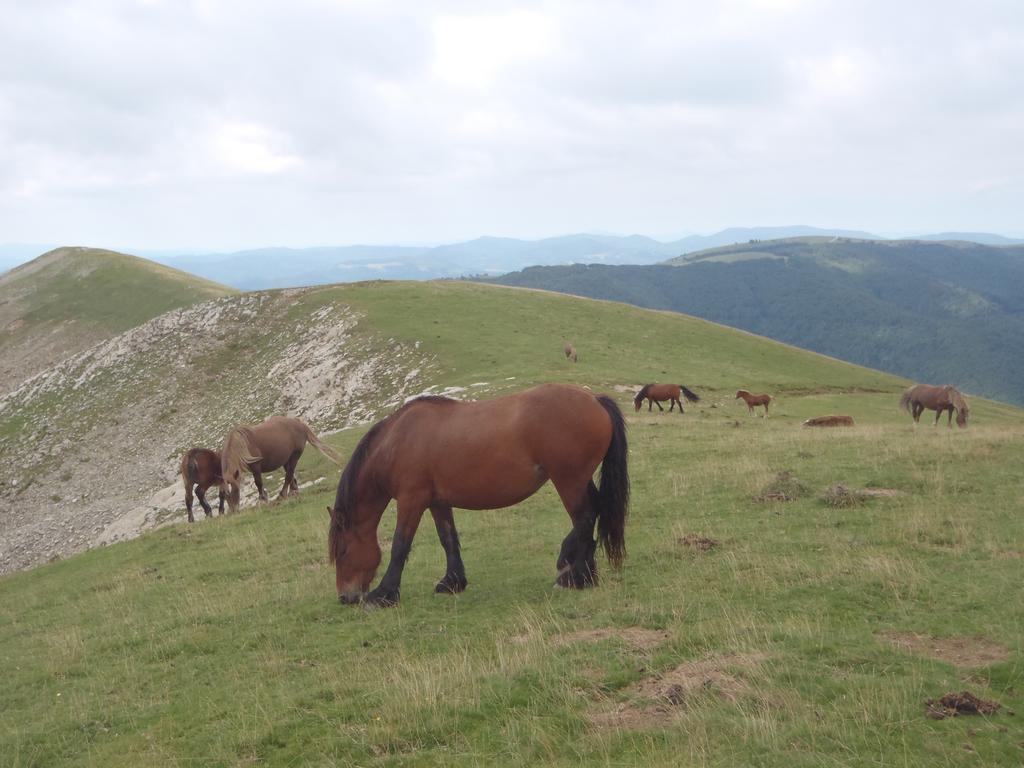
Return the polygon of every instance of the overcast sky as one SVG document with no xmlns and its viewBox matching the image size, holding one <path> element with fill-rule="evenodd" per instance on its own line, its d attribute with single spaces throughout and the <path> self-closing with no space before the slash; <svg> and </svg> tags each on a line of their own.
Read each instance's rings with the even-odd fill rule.
<svg viewBox="0 0 1024 768">
<path fill-rule="evenodd" d="M 141 248 L 232 249 L 264 245 L 442 242 L 489 234 L 527 238 L 588 230 L 668 236 L 742 226 L 798 223 L 864 229 L 884 234 L 952 230 L 1024 234 L 1024 4 L 1018 0 L 925 1 L 729 0 L 722 2 L 437 3 L 348 0 L 234 1 L 0 0 L 0 242 L 34 242 Z"/>
</svg>

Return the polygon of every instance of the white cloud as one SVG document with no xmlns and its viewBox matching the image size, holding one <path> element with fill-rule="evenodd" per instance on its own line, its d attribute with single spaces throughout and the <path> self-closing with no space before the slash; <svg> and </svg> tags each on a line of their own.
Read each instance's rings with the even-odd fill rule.
<svg viewBox="0 0 1024 768">
<path fill-rule="evenodd" d="M 423 3 L 302 0 L 287 4 L 233 0 L 125 4 L 113 0 L 7 3 L 0 38 L 0 231 L 4 240 L 211 248 L 290 244 L 452 240 L 482 234 L 537 236 L 577 230 L 661 232 L 747 224 L 799 222 L 880 230 L 985 229 L 1019 232 L 1024 178 L 1024 6 L 997 0 L 923 2 L 760 0 L 568 3 L 564 2 Z"/>
</svg>

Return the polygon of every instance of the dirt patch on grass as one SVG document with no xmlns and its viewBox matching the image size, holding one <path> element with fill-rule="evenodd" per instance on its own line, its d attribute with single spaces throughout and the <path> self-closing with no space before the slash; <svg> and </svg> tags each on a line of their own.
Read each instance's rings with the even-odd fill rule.
<svg viewBox="0 0 1024 768">
<path fill-rule="evenodd" d="M 1010 651 L 1004 646 L 984 638 L 957 636 L 938 638 L 923 634 L 890 632 L 879 636 L 902 650 L 951 663 L 959 667 L 970 668 L 982 667 L 1007 660 L 1010 656 Z"/>
<path fill-rule="evenodd" d="M 735 672 L 755 669 L 764 658 L 764 654 L 731 654 L 712 656 L 699 660 L 684 662 L 662 674 L 647 677 L 628 687 L 625 692 L 631 700 L 593 709 L 586 716 L 594 727 L 630 729 L 657 727 L 669 724 L 682 712 L 705 696 L 711 695 L 733 704 L 750 691 L 750 685 Z"/>
<path fill-rule="evenodd" d="M 627 628 L 603 628 L 584 630 L 553 636 L 550 641 L 553 646 L 558 647 L 579 642 L 593 643 L 611 639 L 616 639 L 638 650 L 650 650 L 664 643 L 669 637 L 668 632 L 661 630 L 655 630 L 639 627 Z"/>
<path fill-rule="evenodd" d="M 929 699 L 925 701 L 926 715 L 933 719 L 943 719 L 963 715 L 992 715 L 1002 707 L 999 703 L 981 699 L 966 690 L 958 693 L 949 693 L 938 699 Z"/>
<path fill-rule="evenodd" d="M 788 502 L 805 496 L 811 491 L 807 484 L 795 477 L 788 471 L 784 471 L 777 474 L 775 478 L 765 486 L 761 493 L 755 496 L 754 500 L 758 502 Z"/>
<path fill-rule="evenodd" d="M 717 546 L 719 542 L 713 539 L 696 534 L 687 534 L 678 540 L 679 544 L 696 552 L 702 553 L 707 552 Z"/>
</svg>

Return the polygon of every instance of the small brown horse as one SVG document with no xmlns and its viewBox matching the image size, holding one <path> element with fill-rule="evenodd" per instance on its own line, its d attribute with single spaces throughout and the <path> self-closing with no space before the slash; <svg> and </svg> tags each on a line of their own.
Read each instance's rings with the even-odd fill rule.
<svg viewBox="0 0 1024 768">
<path fill-rule="evenodd" d="M 752 415 L 756 406 L 764 406 L 764 416 L 767 417 L 770 403 L 773 399 L 771 395 L 765 394 L 753 394 L 746 390 L 741 389 L 736 392 L 735 399 L 743 399 L 748 408 L 748 413 Z"/>
<path fill-rule="evenodd" d="M 680 413 L 683 413 L 683 406 L 681 398 L 685 397 L 691 403 L 698 402 L 700 398 L 685 386 L 676 384 L 646 384 L 638 393 L 634 399 L 635 410 L 639 411 L 644 399 L 648 399 L 648 411 L 652 410 L 652 404 L 656 404 L 660 411 L 664 410 L 659 401 L 671 400 L 670 413 L 678 403 Z"/>
<path fill-rule="evenodd" d="M 434 589 L 440 593 L 459 593 L 468 585 L 452 513 L 453 507 L 480 510 L 507 507 L 523 501 L 551 480 L 573 524 L 558 555 L 556 587 L 586 588 L 597 583 L 594 530 L 613 568 L 619 568 L 625 555 L 624 533 L 629 494 L 625 421 L 614 400 L 572 385 L 545 384 L 508 396 L 476 402 L 462 402 L 438 396 L 417 397 L 371 428 L 358 444 L 340 478 L 334 507 L 329 509 L 328 557 L 336 566 L 336 589 L 340 602 L 348 604 L 364 599 L 368 605 L 387 606 L 398 602 L 402 572 L 423 512 L 429 507 L 446 557 L 446 573 Z M 382 558 L 376 532 L 386 506 L 393 497 L 399 504 L 389 566 L 378 586 L 366 595 Z M 592 479 L 599 463 L 602 468 L 599 488 Z"/>
<path fill-rule="evenodd" d="M 228 501 L 231 512 L 235 512 L 239 504 L 241 475 L 243 471 L 251 472 L 261 500 L 268 498 L 262 482 L 262 474 L 284 467 L 285 471 L 284 483 L 278 498 L 284 498 L 292 492 L 298 493 L 298 484 L 295 478 L 295 468 L 308 441 L 330 460 L 340 465 L 342 460 L 339 454 L 332 448 L 319 440 L 307 425 L 299 419 L 275 415 L 259 425 L 240 425 L 229 431 L 221 451 L 221 465 L 223 482 L 228 488 Z"/>
<path fill-rule="evenodd" d="M 225 495 L 221 473 L 221 458 L 219 452 L 205 448 L 192 448 L 185 453 L 181 459 L 179 471 L 183 479 L 188 522 L 193 524 L 193 485 L 195 489 L 195 493 L 207 517 L 212 517 L 212 510 L 205 497 L 206 490 L 213 485 L 219 486 L 219 514 L 223 514 Z"/>
<path fill-rule="evenodd" d="M 936 414 L 933 426 L 937 425 L 943 412 L 948 412 L 947 426 L 951 427 L 953 412 L 957 413 L 957 425 L 962 428 L 966 427 L 969 413 L 969 407 L 966 400 L 960 392 L 950 385 L 938 386 L 923 384 L 917 384 L 907 389 L 903 394 L 899 405 L 910 413 L 915 423 L 919 423 L 920 416 L 925 408 L 934 410 Z"/>
<path fill-rule="evenodd" d="M 563 350 L 566 358 L 571 359 L 574 363 L 578 362 L 578 356 L 577 351 L 572 344 L 566 343 Z"/>
</svg>

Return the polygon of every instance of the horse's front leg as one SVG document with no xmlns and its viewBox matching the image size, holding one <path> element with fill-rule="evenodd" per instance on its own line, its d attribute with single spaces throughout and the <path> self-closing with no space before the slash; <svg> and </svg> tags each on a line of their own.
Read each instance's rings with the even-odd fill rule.
<svg viewBox="0 0 1024 768">
<path fill-rule="evenodd" d="M 376 588 L 368 593 L 364 601 L 368 606 L 383 607 L 396 605 L 399 600 L 401 579 L 405 564 L 411 549 L 411 545 L 423 513 L 427 505 L 424 501 L 416 499 L 399 499 L 397 523 L 392 542 L 391 558 L 384 576 Z"/>
<path fill-rule="evenodd" d="M 468 583 L 463 562 L 461 558 L 460 543 L 455 526 L 451 506 L 430 505 L 430 509 L 434 520 L 438 536 L 446 555 L 446 572 L 444 576 L 435 586 L 435 592 L 445 594 L 454 594 L 464 591 Z"/>
<path fill-rule="evenodd" d="M 259 469 L 254 468 L 251 470 L 255 485 L 258 491 L 258 498 L 262 501 L 268 501 L 268 495 L 263 485 L 262 474 Z"/>
<path fill-rule="evenodd" d="M 654 403 L 653 399 L 648 399 L 648 406 L 649 414 L 652 410 L 652 408 Z"/>
</svg>

